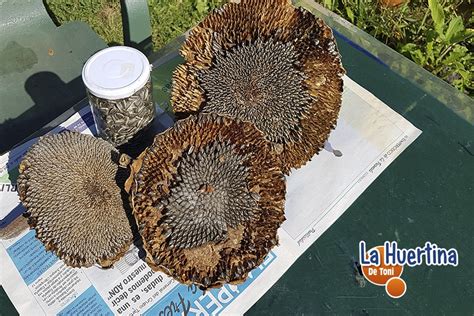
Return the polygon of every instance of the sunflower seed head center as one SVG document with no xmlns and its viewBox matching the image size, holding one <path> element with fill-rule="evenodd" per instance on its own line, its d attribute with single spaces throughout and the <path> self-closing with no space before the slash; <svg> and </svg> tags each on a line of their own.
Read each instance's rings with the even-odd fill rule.
<svg viewBox="0 0 474 316">
<path fill-rule="evenodd" d="M 170 246 L 181 248 L 187 248 L 199 246 L 209 242 L 218 242 L 226 239 L 229 226 L 234 228 L 252 218 L 257 208 L 257 203 L 247 188 L 247 181 L 249 175 L 245 162 L 249 157 L 235 153 L 233 146 L 226 142 L 215 141 L 199 150 L 183 156 L 179 164 L 178 173 L 171 186 L 170 194 L 164 202 L 166 208 L 164 221 L 170 233 L 169 242 Z"/>
<path fill-rule="evenodd" d="M 112 195 L 109 191 L 106 186 L 102 185 L 95 179 L 85 179 L 83 185 L 84 190 L 90 201 L 86 201 L 90 206 L 103 207 L 107 205 L 109 200 L 111 199 Z"/>
<path fill-rule="evenodd" d="M 301 136 L 300 122 L 303 114 L 308 110 L 312 100 L 304 85 L 305 75 L 297 67 L 298 54 L 291 43 L 282 43 L 271 40 L 266 41 L 258 40 L 257 41 L 243 44 L 229 51 L 217 51 L 213 64 L 210 68 L 199 71 L 198 79 L 206 94 L 207 102 L 203 109 L 204 112 L 214 112 L 229 115 L 244 120 L 253 122 L 259 129 L 263 131 L 270 141 L 278 143 L 285 143 L 298 140 Z"/>
</svg>

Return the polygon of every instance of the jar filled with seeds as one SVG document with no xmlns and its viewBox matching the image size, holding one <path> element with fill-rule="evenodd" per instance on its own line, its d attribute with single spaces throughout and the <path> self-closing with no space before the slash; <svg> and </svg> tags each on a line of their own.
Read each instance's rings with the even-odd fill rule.
<svg viewBox="0 0 474 316">
<path fill-rule="evenodd" d="M 102 50 L 91 56 L 84 66 L 82 73 L 82 77 L 86 87 L 95 123 L 99 136 L 116 146 L 124 144 L 140 131 L 150 125 L 155 116 L 155 108 L 152 96 L 151 67 L 145 55 L 134 48 L 122 46 L 117 46 Z"/>
</svg>

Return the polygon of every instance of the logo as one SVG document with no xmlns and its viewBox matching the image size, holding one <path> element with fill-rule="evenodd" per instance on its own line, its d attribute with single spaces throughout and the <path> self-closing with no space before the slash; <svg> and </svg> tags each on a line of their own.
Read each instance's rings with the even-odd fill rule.
<svg viewBox="0 0 474 316">
<path fill-rule="evenodd" d="M 457 266 L 459 258 L 457 250 L 453 248 L 449 249 L 442 248 L 430 242 L 426 242 L 423 247 L 419 247 L 407 249 L 399 248 L 397 241 L 386 241 L 383 246 L 377 246 L 367 250 L 365 241 L 360 241 L 359 246 L 359 260 L 361 267 L 362 273 L 367 280 L 375 285 L 384 286 L 388 295 L 393 298 L 400 298 L 406 293 L 407 287 L 406 283 L 401 277 L 405 266 L 414 267 L 421 265 L 434 266 Z"/>
</svg>

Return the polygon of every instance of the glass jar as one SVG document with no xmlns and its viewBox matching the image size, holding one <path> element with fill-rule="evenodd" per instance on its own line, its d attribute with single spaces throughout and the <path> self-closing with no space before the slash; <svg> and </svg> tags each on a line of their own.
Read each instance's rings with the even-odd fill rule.
<svg viewBox="0 0 474 316">
<path fill-rule="evenodd" d="M 115 146 L 119 146 L 126 143 L 140 131 L 150 125 L 154 118 L 156 113 L 152 94 L 151 67 L 145 55 L 134 48 L 122 46 L 117 46 L 102 50 L 90 57 L 84 66 L 82 76 L 88 95 L 98 135 Z"/>
</svg>

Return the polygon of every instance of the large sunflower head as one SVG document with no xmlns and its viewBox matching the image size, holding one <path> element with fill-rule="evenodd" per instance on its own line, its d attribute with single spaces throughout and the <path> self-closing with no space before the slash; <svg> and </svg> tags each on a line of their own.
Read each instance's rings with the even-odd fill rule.
<svg viewBox="0 0 474 316">
<path fill-rule="evenodd" d="M 243 281 L 250 270 L 258 266 L 272 247 L 277 244 L 277 230 L 284 218 L 285 179 L 266 140 L 253 124 L 211 114 L 203 114 L 178 121 L 174 127 L 156 136 L 154 143 L 135 160 L 132 167 L 132 174 L 127 182 L 127 188 L 130 192 L 133 211 L 147 255 L 146 259 L 152 268 L 163 271 L 183 283 L 196 284 L 204 288 L 218 286 L 224 283 Z"/>
<path fill-rule="evenodd" d="M 341 102 L 343 70 L 334 38 L 329 27 L 306 10 L 294 8 L 289 0 L 241 0 L 240 3 L 229 3 L 212 13 L 193 29 L 181 50 L 185 63 L 176 69 L 173 79 L 172 100 L 174 111 L 180 114 L 200 112 L 213 112 L 231 116 L 254 123 L 271 143 L 285 173 L 304 164 L 322 147 L 337 119 Z"/>
<path fill-rule="evenodd" d="M 109 267 L 126 252 L 134 239 L 129 219 L 127 215 L 126 192 L 122 189 L 128 174 L 127 168 L 120 168 L 120 156 L 117 150 L 106 141 L 74 132 L 65 132 L 43 137 L 31 147 L 20 164 L 20 174 L 18 178 L 18 188 L 20 199 L 27 210 L 28 222 L 36 231 L 36 236 L 45 246 L 47 250 L 51 250 L 68 265 L 75 267 L 88 267 L 96 263 L 104 267 Z"/>
</svg>

